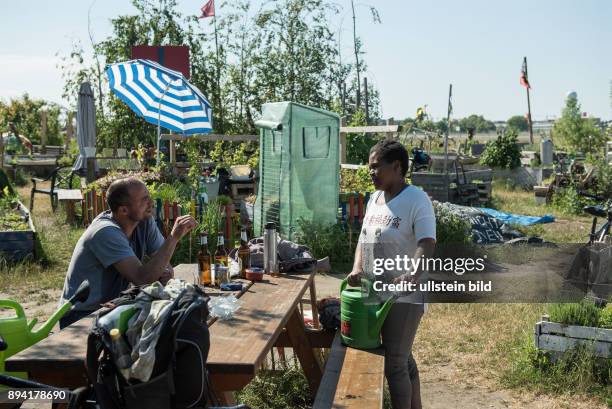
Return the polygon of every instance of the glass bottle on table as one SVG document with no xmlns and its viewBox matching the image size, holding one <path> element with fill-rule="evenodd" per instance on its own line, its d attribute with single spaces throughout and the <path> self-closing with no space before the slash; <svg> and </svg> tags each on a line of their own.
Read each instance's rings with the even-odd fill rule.
<svg viewBox="0 0 612 409">
<path fill-rule="evenodd" d="M 248 244 L 248 238 L 246 229 L 242 228 L 241 230 L 240 245 L 237 252 L 238 254 L 238 260 L 240 271 L 240 278 L 246 279 L 246 271 L 250 266 L 250 250 Z"/>
<path fill-rule="evenodd" d="M 225 244 L 223 232 L 218 232 L 217 247 L 214 256 L 215 264 L 219 264 L 228 267 L 228 257 L 227 252 L 225 248 Z"/>
<path fill-rule="evenodd" d="M 198 259 L 200 285 L 211 285 L 211 257 L 208 248 L 208 238 L 207 233 L 204 232 L 200 234 L 200 250 L 197 257 Z"/>
</svg>

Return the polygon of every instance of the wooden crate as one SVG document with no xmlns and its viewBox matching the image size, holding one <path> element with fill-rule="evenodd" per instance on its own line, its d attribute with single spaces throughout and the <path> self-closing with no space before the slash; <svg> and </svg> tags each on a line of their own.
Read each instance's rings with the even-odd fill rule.
<svg viewBox="0 0 612 409">
<path fill-rule="evenodd" d="M 432 200 L 436 200 L 442 202 L 448 202 L 453 195 L 450 191 L 449 184 L 453 182 L 454 176 L 449 174 L 447 182 L 444 174 L 439 173 L 417 172 L 412 172 L 411 179 L 413 185 L 421 187 L 430 197 Z"/>
<path fill-rule="evenodd" d="M 35 229 L 28 210 L 20 201 L 19 204 L 19 209 L 22 215 L 27 217 L 28 225 L 28 230 L 20 231 L 6 231 L 0 232 L 0 256 L 10 261 L 20 261 L 29 256 L 35 256 L 35 239 L 36 241 Z"/>
<path fill-rule="evenodd" d="M 597 328 L 591 327 L 567 325 L 544 320 L 536 323 L 535 332 L 535 348 L 550 352 L 554 355 L 559 355 L 564 352 L 583 345 L 590 349 L 595 356 L 605 358 L 612 358 L 612 329 Z"/>
</svg>

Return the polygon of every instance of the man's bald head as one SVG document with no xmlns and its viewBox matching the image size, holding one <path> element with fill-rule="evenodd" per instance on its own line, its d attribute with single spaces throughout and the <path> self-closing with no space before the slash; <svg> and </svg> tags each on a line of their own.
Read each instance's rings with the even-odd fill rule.
<svg viewBox="0 0 612 409">
<path fill-rule="evenodd" d="M 141 187 L 146 187 L 142 181 L 134 177 L 127 177 L 125 178 L 118 179 L 112 182 L 107 191 L 106 197 L 107 203 L 112 212 L 116 212 L 120 206 L 130 206 L 131 192 L 134 188 Z"/>
</svg>

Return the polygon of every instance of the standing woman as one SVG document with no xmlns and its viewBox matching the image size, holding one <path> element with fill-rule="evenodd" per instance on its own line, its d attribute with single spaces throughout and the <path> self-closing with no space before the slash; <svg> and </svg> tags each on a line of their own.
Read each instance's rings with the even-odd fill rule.
<svg viewBox="0 0 612 409">
<path fill-rule="evenodd" d="M 436 223 L 432 204 L 426 193 L 420 189 L 405 182 L 405 178 L 408 168 L 408 152 L 397 140 L 383 140 L 371 148 L 369 159 L 370 175 L 376 190 L 368 203 L 356 252 L 353 270 L 347 277 L 350 285 L 359 286 L 361 278 L 368 278 L 390 283 L 409 282 L 418 283 L 427 281 L 426 270 L 406 271 L 403 263 L 390 271 L 375 275 L 373 260 L 382 258 L 396 260 L 398 255 L 403 261 L 404 255 L 415 260 L 432 256 L 436 240 Z M 420 388 L 418 369 L 412 354 L 412 346 L 425 306 L 424 294 L 418 290 L 399 298 L 392 307 L 384 323 L 382 330 L 382 342 L 385 349 L 385 374 L 389 387 L 393 409 L 421 409 Z M 390 297 L 390 293 L 377 292 L 383 300 Z"/>
</svg>

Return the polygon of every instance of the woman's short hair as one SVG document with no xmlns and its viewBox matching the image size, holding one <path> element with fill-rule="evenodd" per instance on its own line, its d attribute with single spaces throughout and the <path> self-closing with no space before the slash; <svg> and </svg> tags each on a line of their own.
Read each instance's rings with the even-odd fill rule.
<svg viewBox="0 0 612 409">
<path fill-rule="evenodd" d="M 395 161 L 399 161 L 401 167 L 402 175 L 405 176 L 408 170 L 409 162 L 409 158 L 407 150 L 405 148 L 399 141 L 391 139 L 387 139 L 380 141 L 371 148 L 370 155 L 376 152 L 378 159 L 387 163 L 391 163 Z"/>
</svg>

